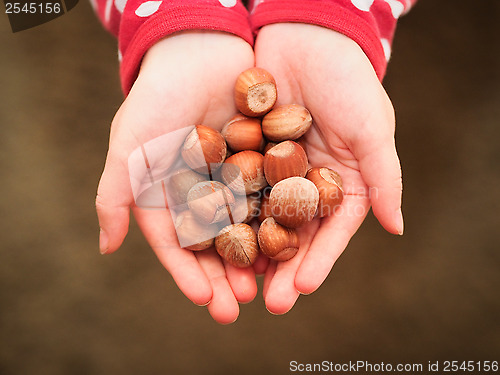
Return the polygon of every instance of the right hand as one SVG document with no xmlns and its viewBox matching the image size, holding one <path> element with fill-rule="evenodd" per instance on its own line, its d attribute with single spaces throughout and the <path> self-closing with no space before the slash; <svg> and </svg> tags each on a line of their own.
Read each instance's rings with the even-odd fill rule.
<svg viewBox="0 0 500 375">
<path fill-rule="evenodd" d="M 130 92 L 115 116 L 111 127 L 109 147 L 105 166 L 99 185 L 96 200 L 96 206 L 100 228 L 100 252 L 107 254 L 114 252 L 120 247 L 128 231 L 130 208 L 132 210 L 139 226 L 160 261 L 171 274 L 181 291 L 196 305 L 208 305 L 209 312 L 218 323 L 231 323 L 239 316 L 239 303 L 250 302 L 256 296 L 257 288 L 253 268 L 238 269 L 222 261 L 214 249 L 194 252 L 180 248 L 168 207 L 158 210 L 140 208 L 136 204 L 131 186 L 128 161 L 131 154 L 149 141 L 183 127 L 200 124 L 220 129 L 226 120 L 238 112 L 232 99 L 234 83 L 240 73 L 254 65 L 254 56 L 251 46 L 238 37 L 222 32 L 191 31 L 179 33 L 161 40 L 148 51 L 144 58 L 139 75 Z M 178 155 L 178 150 L 172 149 L 169 153 Z"/>
</svg>

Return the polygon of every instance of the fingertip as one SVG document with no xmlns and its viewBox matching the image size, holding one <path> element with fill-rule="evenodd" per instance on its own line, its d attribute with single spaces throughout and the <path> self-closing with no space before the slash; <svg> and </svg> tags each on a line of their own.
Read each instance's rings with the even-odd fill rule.
<svg viewBox="0 0 500 375">
<path fill-rule="evenodd" d="M 101 228 L 100 227 L 99 238 L 99 249 L 101 254 L 103 255 L 108 253 L 109 249 L 109 238 L 106 232 Z"/>
<path fill-rule="evenodd" d="M 207 306 L 212 302 L 214 293 L 210 283 L 203 273 L 200 273 L 201 270 L 196 267 L 196 264 L 190 264 L 189 267 L 185 268 L 181 271 L 177 268 L 168 267 L 165 263 L 165 268 L 169 271 L 180 290 L 191 302 L 198 306 Z M 162 261 L 162 258 L 158 258 Z"/>
<path fill-rule="evenodd" d="M 265 304 L 266 308 L 271 314 L 276 315 L 282 315 L 288 313 L 292 309 L 300 295 L 298 291 L 297 292 L 287 296 L 286 298 L 279 298 L 278 296 L 268 293 L 267 297 L 265 300 Z"/>
<path fill-rule="evenodd" d="M 225 264 L 226 270 L 226 275 L 230 284 L 232 290 L 236 299 L 240 303 L 245 304 L 253 301 L 257 294 L 257 285 L 255 277 L 255 273 L 251 267 L 247 268 L 240 269 L 233 266 L 229 264 Z"/>
<path fill-rule="evenodd" d="M 399 236 L 403 235 L 404 231 L 404 221 L 401 208 L 400 208 L 396 211 L 394 220 L 395 224 L 396 234 L 401 235 Z"/>
<path fill-rule="evenodd" d="M 270 259 L 266 256 L 260 253 L 257 259 L 253 265 L 253 267 L 255 274 L 260 275 L 264 275 L 268 267 Z"/>
<path fill-rule="evenodd" d="M 403 235 L 404 231 L 404 221 L 402 211 L 400 207 L 394 210 L 391 210 L 386 207 L 385 208 L 381 208 L 374 204 L 372 207 L 374 215 L 385 230 L 390 233 L 396 235 Z"/>
<path fill-rule="evenodd" d="M 101 254 L 111 254 L 120 248 L 127 234 L 129 225 L 129 214 L 130 210 L 128 206 L 113 207 L 103 203 L 97 199 L 96 204 L 96 208 L 99 225 L 99 249 Z"/>
<path fill-rule="evenodd" d="M 236 299 L 232 293 L 228 293 L 227 286 L 222 284 L 222 281 L 220 282 L 215 281 L 215 285 L 212 286 L 216 292 L 214 292 L 212 300 L 208 303 L 207 308 L 212 318 L 220 324 L 225 325 L 230 324 L 236 321 L 239 315 L 239 307 L 238 303 Z M 216 285 L 219 283 L 221 285 Z"/>
<path fill-rule="evenodd" d="M 203 283 L 198 289 L 194 290 L 182 290 L 182 291 L 189 299 L 192 302 L 197 306 L 203 307 L 204 306 L 208 306 L 212 300 L 212 288 L 208 287 L 203 288 Z"/>
<path fill-rule="evenodd" d="M 235 296 L 238 302 L 242 304 L 246 304 L 252 302 L 255 298 L 257 294 L 257 288 L 256 284 L 255 287 L 252 285 L 248 287 L 249 288 L 239 290 L 238 292 L 235 292 Z"/>
<path fill-rule="evenodd" d="M 238 319 L 239 315 L 239 308 L 235 309 L 231 310 L 233 311 L 226 311 L 222 314 L 211 312 L 210 313 L 212 317 L 213 317 L 215 321 L 222 325 L 229 325 L 233 323 Z"/>
<path fill-rule="evenodd" d="M 99 250 L 101 255 L 108 255 L 113 253 L 117 251 L 121 246 L 124 240 L 126 235 L 126 231 L 122 235 L 121 233 L 117 236 L 113 237 L 109 236 L 106 231 L 101 229 L 99 235 Z"/>
<path fill-rule="evenodd" d="M 298 271 L 295 280 L 295 286 L 297 290 L 300 294 L 307 295 L 311 294 L 317 290 L 320 287 L 324 280 L 324 278 L 319 280 L 311 276 L 312 275 L 317 274 L 309 271 L 302 266 Z"/>
<path fill-rule="evenodd" d="M 300 294 L 293 285 L 289 285 L 289 283 L 278 280 L 274 280 L 265 297 L 265 304 L 266 308 L 271 314 L 276 315 L 281 315 L 286 313 L 291 310 L 298 298 Z"/>
</svg>

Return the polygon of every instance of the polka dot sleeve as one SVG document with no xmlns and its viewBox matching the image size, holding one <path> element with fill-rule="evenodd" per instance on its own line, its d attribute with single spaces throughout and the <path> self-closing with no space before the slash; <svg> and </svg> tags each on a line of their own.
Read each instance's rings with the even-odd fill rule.
<svg viewBox="0 0 500 375">
<path fill-rule="evenodd" d="M 239 0 L 96 0 L 93 4 L 96 12 L 101 21 L 108 30 L 118 38 L 118 55 L 120 62 L 120 74 L 123 93 L 127 95 L 136 79 L 143 56 L 157 41 L 170 34 L 180 31 L 197 29 L 223 31 L 237 35 L 253 46 L 253 37 L 248 18 L 248 12 Z"/>
<path fill-rule="evenodd" d="M 250 6 L 251 11 L 250 20 L 255 35 L 260 28 L 268 24 L 284 22 L 296 22 L 320 25 L 342 33 L 357 42 L 370 60 L 379 79 L 383 79 L 391 52 L 391 46 L 397 20 L 401 15 L 407 12 L 417 0 L 254 0 Z"/>
</svg>

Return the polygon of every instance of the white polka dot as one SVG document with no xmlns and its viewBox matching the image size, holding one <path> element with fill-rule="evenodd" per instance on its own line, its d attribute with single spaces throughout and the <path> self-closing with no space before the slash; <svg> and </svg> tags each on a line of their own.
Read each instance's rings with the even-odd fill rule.
<svg viewBox="0 0 500 375">
<path fill-rule="evenodd" d="M 110 20 L 111 14 L 111 8 L 113 1 L 114 0 L 106 0 L 105 9 L 105 21 L 107 24 Z"/>
<path fill-rule="evenodd" d="M 162 2 L 163 1 L 146 1 L 139 6 L 135 12 L 136 15 L 140 17 L 147 17 L 155 13 L 159 8 Z"/>
<path fill-rule="evenodd" d="M 387 61 L 389 61 L 391 53 L 391 47 L 390 42 L 386 39 L 383 38 L 382 37 L 381 42 L 386 60 Z"/>
<path fill-rule="evenodd" d="M 121 13 L 123 13 L 125 6 L 127 2 L 127 0 L 114 0 L 114 3 L 117 10 Z"/>
<path fill-rule="evenodd" d="M 236 6 L 237 0 L 219 0 L 219 1 L 223 6 L 228 8 Z"/>
<path fill-rule="evenodd" d="M 259 4 L 263 2 L 263 0 L 255 0 L 253 3 L 253 8 L 251 9 L 251 13 L 253 13 Z"/>
<path fill-rule="evenodd" d="M 121 51 L 119 50 L 117 51 L 118 61 L 121 63 L 123 57 Z"/>
<path fill-rule="evenodd" d="M 394 18 L 396 19 L 400 17 L 404 10 L 404 5 L 400 2 L 396 0 L 385 0 L 385 1 L 390 7 Z"/>
<path fill-rule="evenodd" d="M 352 4 L 357 8 L 360 10 L 368 12 L 374 1 L 375 0 L 351 0 Z"/>
</svg>

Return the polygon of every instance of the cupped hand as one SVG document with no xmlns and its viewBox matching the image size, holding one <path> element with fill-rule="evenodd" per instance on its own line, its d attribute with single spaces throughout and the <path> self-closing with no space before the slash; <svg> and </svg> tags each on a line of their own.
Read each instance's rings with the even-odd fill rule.
<svg viewBox="0 0 500 375">
<path fill-rule="evenodd" d="M 254 55 L 250 45 L 238 37 L 220 32 L 193 31 L 180 33 L 166 38 L 154 45 L 145 55 L 138 78 L 113 120 L 110 134 L 109 149 L 104 170 L 98 188 L 96 204 L 100 228 L 100 247 L 102 253 L 110 254 L 120 247 L 128 231 L 129 215 L 131 208 L 140 228 L 162 264 L 170 273 L 180 289 L 196 305 L 208 305 L 209 312 L 215 320 L 221 323 L 229 323 L 235 320 L 239 313 L 238 303 L 250 302 L 256 296 L 257 288 L 253 268 L 237 269 L 221 261 L 214 249 L 194 253 L 179 247 L 168 204 L 154 208 L 142 207 L 134 199 L 133 182 L 145 177 L 130 171 L 131 155 L 137 155 L 137 150 L 143 151 L 149 173 L 156 170 L 161 174 L 178 154 L 178 145 L 174 140 L 161 149 L 162 158 L 148 156 L 147 147 L 171 132 L 193 125 L 202 124 L 220 129 L 226 120 L 237 112 L 232 98 L 234 83 L 239 73 L 254 65 Z"/>
<path fill-rule="evenodd" d="M 401 171 L 394 140 L 395 122 L 394 111 L 391 103 L 366 56 L 357 44 L 350 39 L 334 31 L 314 25 L 284 23 L 270 25 L 261 29 L 257 37 L 255 49 L 256 65 L 269 71 L 276 79 L 278 90 L 278 104 L 298 103 L 308 108 L 314 119 L 313 127 L 306 135 L 306 146 L 311 166 L 326 166 L 337 171 L 343 178 L 344 200 L 334 216 L 321 219 L 316 218 L 306 226 L 300 229 L 301 247 L 296 256 L 289 261 L 280 263 L 271 262 L 267 270 L 264 281 L 264 295 L 266 306 L 271 313 L 282 314 L 292 308 L 300 293 L 309 295 L 321 285 L 330 272 L 334 264 L 363 221 L 371 206 L 374 214 L 385 229 L 394 234 L 402 234 L 401 196 L 402 190 Z"/>
</svg>

